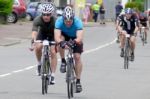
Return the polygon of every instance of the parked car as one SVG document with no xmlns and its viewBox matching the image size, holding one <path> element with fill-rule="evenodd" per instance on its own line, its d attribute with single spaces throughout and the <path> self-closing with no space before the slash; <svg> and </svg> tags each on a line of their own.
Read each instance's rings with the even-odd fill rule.
<svg viewBox="0 0 150 99">
<path fill-rule="evenodd" d="M 57 17 L 62 16 L 64 7 L 57 7 L 56 11 Z"/>
<path fill-rule="evenodd" d="M 38 2 L 32 2 L 28 4 L 26 12 L 28 14 L 26 16 L 27 20 L 31 21 L 36 17 L 40 15 L 41 15 L 41 11 L 42 3 Z M 57 17 L 62 15 L 63 11 L 63 7 L 56 7 L 56 14 L 52 15 L 56 17 Z"/>
<path fill-rule="evenodd" d="M 27 12 L 26 16 L 27 20 L 31 21 L 32 20 L 37 16 L 41 14 L 41 8 L 42 4 L 39 2 L 32 2 L 28 4 L 27 7 L 26 14 Z"/>
<path fill-rule="evenodd" d="M 7 17 L 7 22 L 12 23 L 16 23 L 18 20 L 18 18 L 23 17 L 27 16 L 26 15 L 26 6 L 24 0 L 14 0 L 13 9 L 12 8 L 12 13 L 10 13 Z"/>
</svg>

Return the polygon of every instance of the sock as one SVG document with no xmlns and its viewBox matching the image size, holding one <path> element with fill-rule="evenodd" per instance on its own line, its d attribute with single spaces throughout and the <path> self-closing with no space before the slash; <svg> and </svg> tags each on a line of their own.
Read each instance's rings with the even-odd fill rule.
<svg viewBox="0 0 150 99">
<path fill-rule="evenodd" d="M 40 62 L 39 60 L 38 65 L 41 65 L 41 61 Z"/>
<path fill-rule="evenodd" d="M 56 73 L 51 73 L 51 77 L 52 75 L 54 78 L 55 74 Z"/>
<path fill-rule="evenodd" d="M 65 58 L 62 58 L 62 62 L 66 63 L 66 62 Z"/>
<path fill-rule="evenodd" d="M 76 83 L 80 83 L 80 79 L 78 79 L 77 78 Z"/>
</svg>

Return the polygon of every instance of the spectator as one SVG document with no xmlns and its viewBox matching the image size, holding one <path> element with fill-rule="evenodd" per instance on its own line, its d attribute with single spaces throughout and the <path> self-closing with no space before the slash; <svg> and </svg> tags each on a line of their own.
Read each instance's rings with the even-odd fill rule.
<svg viewBox="0 0 150 99">
<path fill-rule="evenodd" d="M 103 2 L 100 7 L 99 14 L 100 12 L 100 24 L 105 24 L 105 10 Z"/>
<path fill-rule="evenodd" d="M 85 8 L 83 10 L 83 20 L 85 24 L 87 24 L 90 14 L 90 5 L 88 4 L 86 4 Z"/>
<path fill-rule="evenodd" d="M 115 8 L 116 12 L 116 20 L 117 18 L 121 12 L 123 8 L 123 6 L 122 6 L 120 1 L 119 1 Z"/>
<path fill-rule="evenodd" d="M 99 11 L 100 6 L 97 1 L 92 7 L 93 12 L 93 16 L 94 22 L 97 22 L 97 19 Z"/>
</svg>

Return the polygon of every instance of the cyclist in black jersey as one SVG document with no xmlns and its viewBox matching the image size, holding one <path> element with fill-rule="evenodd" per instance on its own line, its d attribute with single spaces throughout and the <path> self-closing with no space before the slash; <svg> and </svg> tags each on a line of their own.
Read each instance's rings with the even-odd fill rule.
<svg viewBox="0 0 150 99">
<path fill-rule="evenodd" d="M 143 13 L 141 13 L 139 19 L 140 23 L 140 27 L 144 27 L 145 27 L 144 31 L 145 35 L 145 43 L 147 43 L 147 30 L 149 29 L 148 26 L 148 20 L 147 16 Z M 141 28 L 140 29 L 141 32 Z M 141 34 L 140 33 L 140 35 L 141 35 Z"/>
<path fill-rule="evenodd" d="M 43 4 L 42 5 L 42 15 L 35 18 L 33 23 L 32 34 L 32 43 L 33 43 L 35 52 L 38 64 L 37 68 L 38 74 L 39 76 L 41 73 L 41 64 L 42 48 L 43 47 L 42 43 L 38 42 L 40 43 L 34 43 L 34 41 L 38 41 L 36 40 L 42 41 L 46 39 L 47 40 L 51 41 L 55 41 L 54 38 L 54 34 L 55 18 L 51 15 L 53 14 L 55 10 L 55 6 L 51 3 L 45 3 Z M 50 83 L 53 84 L 55 84 L 54 76 L 56 69 L 57 61 L 56 48 L 56 44 L 50 46 L 51 60 L 51 71 L 52 71 Z"/>
<path fill-rule="evenodd" d="M 129 8 L 128 8 L 126 9 L 125 10 L 125 16 L 121 18 L 122 24 L 121 22 L 121 26 L 119 26 L 119 30 L 121 33 L 121 52 L 120 56 L 123 57 L 124 55 L 124 50 L 125 40 L 126 34 L 130 34 L 130 40 L 132 52 L 131 55 L 131 61 L 134 61 L 134 51 L 135 47 L 136 37 L 135 36 L 138 30 L 138 25 L 139 27 L 138 22 L 137 16 L 136 18 L 133 14 L 133 10 Z"/>
</svg>

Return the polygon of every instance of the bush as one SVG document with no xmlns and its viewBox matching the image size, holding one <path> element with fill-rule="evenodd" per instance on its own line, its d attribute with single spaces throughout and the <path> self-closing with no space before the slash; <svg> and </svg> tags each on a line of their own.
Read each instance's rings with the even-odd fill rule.
<svg viewBox="0 0 150 99">
<path fill-rule="evenodd" d="M 132 8 L 139 11 L 144 11 L 144 2 L 128 2 L 127 4 L 126 2 L 125 8 Z"/>
<path fill-rule="evenodd" d="M 10 14 L 12 10 L 13 0 L 0 0 L 0 15 L 4 15 L 4 16 L 9 14 L 9 12 Z"/>
</svg>

